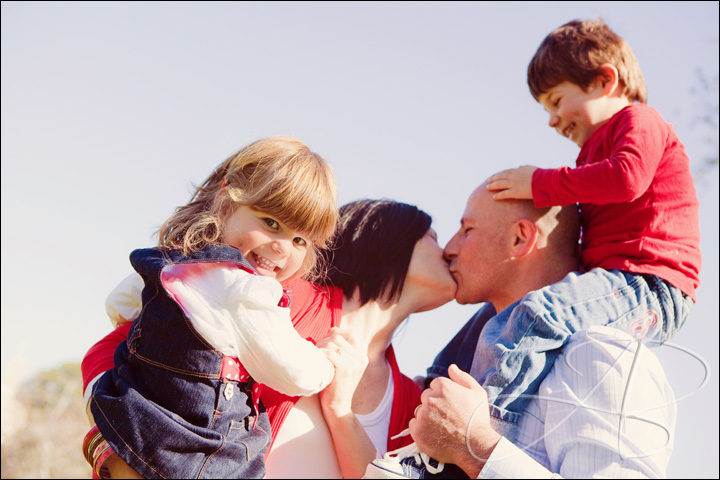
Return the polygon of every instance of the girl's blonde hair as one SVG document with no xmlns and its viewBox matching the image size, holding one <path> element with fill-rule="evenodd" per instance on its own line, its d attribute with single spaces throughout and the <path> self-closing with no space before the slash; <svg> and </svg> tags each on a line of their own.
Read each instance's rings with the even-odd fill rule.
<svg viewBox="0 0 720 480">
<path fill-rule="evenodd" d="M 335 230 L 337 215 L 335 178 L 329 165 L 317 154 L 311 151 L 303 142 L 291 137 L 278 136 L 259 140 L 245 147 L 222 163 L 196 190 L 187 205 L 178 207 L 176 211 L 159 229 L 159 247 L 182 249 L 185 255 L 197 252 L 209 244 L 222 241 L 222 213 L 240 206 L 247 206 L 266 213 L 307 237 L 312 242 L 301 269 L 301 275 L 312 280 L 324 269 L 317 264 L 317 247 L 324 247 Z"/>
</svg>

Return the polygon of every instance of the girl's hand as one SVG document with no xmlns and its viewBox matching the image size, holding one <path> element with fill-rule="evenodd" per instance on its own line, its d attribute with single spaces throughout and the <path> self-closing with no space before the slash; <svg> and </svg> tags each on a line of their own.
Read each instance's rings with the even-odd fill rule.
<svg viewBox="0 0 720 480">
<path fill-rule="evenodd" d="M 320 394 L 321 405 L 324 412 L 340 416 L 351 413 L 352 398 L 368 364 L 368 357 L 355 347 L 354 340 L 349 331 L 334 327 L 326 338 L 317 343 L 318 347 L 322 349 L 335 367 L 335 375 L 333 380 Z"/>
<path fill-rule="evenodd" d="M 495 200 L 514 199 L 532 199 L 532 177 L 534 172 L 539 167 L 531 166 L 522 166 L 520 167 L 503 171 L 494 175 L 488 179 L 486 189 L 496 193 L 492 196 Z"/>
</svg>

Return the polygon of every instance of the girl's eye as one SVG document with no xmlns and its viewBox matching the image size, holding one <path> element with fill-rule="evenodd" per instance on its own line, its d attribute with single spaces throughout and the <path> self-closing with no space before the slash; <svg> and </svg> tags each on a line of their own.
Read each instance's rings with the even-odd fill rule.
<svg viewBox="0 0 720 480">
<path fill-rule="evenodd" d="M 303 246 L 307 245 L 307 244 L 306 240 L 300 237 L 296 237 L 292 240 L 297 244 Z"/>
<path fill-rule="evenodd" d="M 556 107 L 558 107 L 560 102 L 560 98 L 559 98 L 553 102 L 553 105 Z"/>
<path fill-rule="evenodd" d="M 265 223 L 271 228 L 277 230 L 279 229 L 279 223 L 275 220 L 271 218 L 264 218 Z"/>
</svg>

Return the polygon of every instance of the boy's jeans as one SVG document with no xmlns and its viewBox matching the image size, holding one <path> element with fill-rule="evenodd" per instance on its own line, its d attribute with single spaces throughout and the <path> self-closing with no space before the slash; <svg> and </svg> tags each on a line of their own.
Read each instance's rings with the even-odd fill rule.
<svg viewBox="0 0 720 480">
<path fill-rule="evenodd" d="M 517 421 L 553 364 L 562 347 L 574 332 L 593 326 L 607 325 L 621 330 L 651 346 L 659 345 L 672 338 L 687 319 L 693 304 L 692 300 L 678 289 L 658 277 L 597 268 L 583 274 L 572 272 L 559 282 L 530 293 L 495 316 L 491 316 L 493 310 L 483 307 L 436 358 L 434 364 L 428 371 L 429 376 L 447 375 L 447 367 L 453 362 L 466 371 L 469 351 L 475 353 L 468 372 L 487 390 L 493 427 L 510 440 L 514 440 Z M 475 345 L 471 344 L 473 337 L 478 339 Z"/>
</svg>

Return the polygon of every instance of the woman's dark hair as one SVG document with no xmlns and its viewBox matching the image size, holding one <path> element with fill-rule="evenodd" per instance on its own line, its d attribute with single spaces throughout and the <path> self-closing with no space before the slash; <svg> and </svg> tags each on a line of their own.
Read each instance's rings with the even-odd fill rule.
<svg viewBox="0 0 720 480">
<path fill-rule="evenodd" d="M 334 285 L 342 289 L 346 297 L 350 298 L 358 286 L 361 305 L 380 298 L 392 299 L 401 293 L 416 242 L 423 237 L 430 228 L 432 221 L 431 216 L 414 206 L 389 200 L 370 200 L 366 199 L 349 203 L 340 208 L 338 224 L 335 236 L 326 249 L 320 251 L 328 268 L 327 275 L 322 279 L 322 283 Z"/>
</svg>

